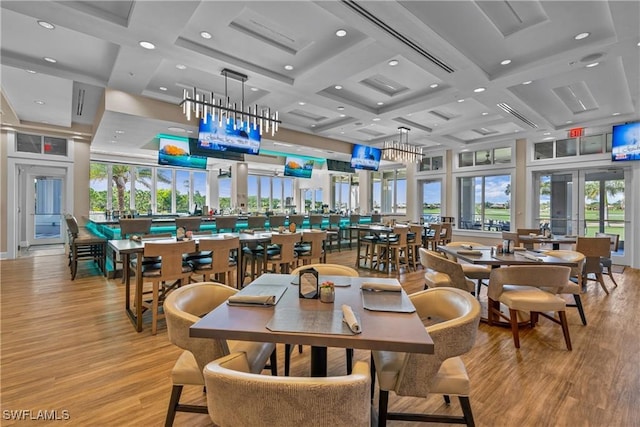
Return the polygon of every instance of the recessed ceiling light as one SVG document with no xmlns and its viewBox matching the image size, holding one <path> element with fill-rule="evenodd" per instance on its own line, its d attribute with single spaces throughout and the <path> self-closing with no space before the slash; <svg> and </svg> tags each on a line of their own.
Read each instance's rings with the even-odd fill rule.
<svg viewBox="0 0 640 427">
<path fill-rule="evenodd" d="M 466 149 L 462 149 L 461 152 L 467 152 L 470 150 L 468 149 L 464 148 Z"/>
<path fill-rule="evenodd" d="M 56 27 L 52 24 L 46 21 L 42 20 L 38 20 L 37 23 L 42 27 L 46 29 L 52 30 Z"/>
<path fill-rule="evenodd" d="M 575 40 L 581 40 L 586 38 L 591 34 L 588 32 L 584 32 L 576 35 L 574 37 Z"/>
<path fill-rule="evenodd" d="M 485 91 L 487 89 L 483 87 L 480 87 L 475 89 L 474 90 L 475 93 L 480 93 Z"/>
<path fill-rule="evenodd" d="M 316 127 L 316 125 L 314 124 L 312 124 L 311 127 Z"/>
<path fill-rule="evenodd" d="M 284 69 L 289 71 L 293 70 L 294 67 L 291 65 L 286 65 L 285 64 Z"/>
<path fill-rule="evenodd" d="M 212 38 L 212 34 L 206 31 L 202 31 L 200 34 L 201 37 L 205 39 L 210 39 Z"/>
<path fill-rule="evenodd" d="M 528 81 L 526 81 L 521 84 L 525 85 L 528 85 L 532 83 L 532 81 L 530 80 Z"/>
<path fill-rule="evenodd" d="M 115 133 L 118 134 L 123 134 L 126 133 L 122 130 L 116 130 Z"/>
<path fill-rule="evenodd" d="M 117 144 L 117 141 L 115 140 L 111 140 L 110 143 L 113 144 Z"/>
<path fill-rule="evenodd" d="M 436 127 L 438 126 L 438 123 L 434 123 L 433 126 Z"/>
<path fill-rule="evenodd" d="M 307 103 L 301 101 L 297 103 L 301 106 L 303 106 Z"/>
<path fill-rule="evenodd" d="M 377 117 L 372 119 L 374 121 L 380 121 L 381 119 Z"/>
<path fill-rule="evenodd" d="M 544 138 L 544 140 L 551 140 L 554 138 L 552 137 L 548 137 Z"/>
<path fill-rule="evenodd" d="M 44 57 L 43 59 L 48 62 L 53 63 L 57 63 L 57 60 L 53 58 L 49 57 Z"/>
<path fill-rule="evenodd" d="M 341 131 L 340 134 L 344 134 L 344 131 Z"/>
<path fill-rule="evenodd" d="M 502 61 L 499 63 L 502 65 L 509 65 L 512 61 L 509 59 L 507 59 Z"/>
<path fill-rule="evenodd" d="M 25 70 L 25 71 L 31 74 L 35 74 L 36 72 L 36 71 L 28 69 Z"/>
<path fill-rule="evenodd" d="M 343 87 L 340 85 L 336 85 L 333 87 L 337 90 L 341 90 Z"/>
<path fill-rule="evenodd" d="M 259 91 L 259 88 L 255 87 L 251 87 L 251 91 L 252 91 L 256 92 Z"/>
<path fill-rule="evenodd" d="M 584 67 L 588 68 L 591 68 L 596 66 L 599 65 L 599 62 L 596 62 L 588 64 Z"/>
<path fill-rule="evenodd" d="M 343 118 L 343 117 L 347 117 L 345 116 L 347 115 L 343 114 L 338 115 Z"/>
<path fill-rule="evenodd" d="M 638 46 L 640 47 L 640 42 L 638 42 L 637 45 Z"/>
<path fill-rule="evenodd" d="M 45 102 L 41 100 L 37 100 L 33 102 L 39 105 L 44 105 L 45 103 Z"/>
<path fill-rule="evenodd" d="M 159 90 L 163 91 L 167 91 L 167 88 L 163 86 L 162 86 L 158 88 L 160 89 Z"/>
<path fill-rule="evenodd" d="M 430 88 L 437 88 L 439 85 L 436 83 L 434 83 L 430 85 Z"/>
<path fill-rule="evenodd" d="M 377 102 L 377 105 L 381 106 L 384 105 L 384 102 Z"/>
<path fill-rule="evenodd" d="M 155 49 L 155 45 L 153 43 L 146 41 L 141 41 L 140 40 L 139 45 L 145 49 L 151 50 Z"/>
<path fill-rule="evenodd" d="M 343 29 L 338 29 L 335 34 L 339 37 L 343 37 L 346 36 L 347 32 L 347 31 Z"/>
<path fill-rule="evenodd" d="M 169 131 L 176 132 L 186 132 L 186 130 L 184 128 L 172 126 L 167 128 Z"/>
<path fill-rule="evenodd" d="M 45 120 L 44 120 L 40 122 L 44 124 L 49 124 L 49 122 Z"/>
<path fill-rule="evenodd" d="M 620 115 L 620 113 L 618 112 L 616 112 L 611 115 L 616 116 Z"/>
<path fill-rule="evenodd" d="M 488 112 L 483 112 L 481 113 L 483 117 L 484 116 L 485 116 L 489 114 Z"/>
<path fill-rule="evenodd" d="M 521 131 L 520 130 L 517 129 L 513 132 L 517 133 Z"/>
<path fill-rule="evenodd" d="M 551 134 L 550 132 L 545 132 L 543 135 L 547 136 Z"/>
<path fill-rule="evenodd" d="M 346 108 L 343 106 L 339 106 L 338 105 L 337 110 L 342 111 Z"/>
<path fill-rule="evenodd" d="M 464 102 L 466 100 L 464 99 L 458 99 L 457 102 L 460 103 Z"/>
<path fill-rule="evenodd" d="M 399 61 L 394 59 L 395 60 L 390 60 L 388 63 L 389 66 L 397 66 L 399 63 Z"/>
<path fill-rule="evenodd" d="M 177 64 L 176 67 L 177 69 L 181 70 L 185 70 L 187 67 L 185 65 L 181 64 Z"/>
<path fill-rule="evenodd" d="M 566 121 L 566 124 L 569 124 L 574 123 L 570 120 Z"/>
</svg>

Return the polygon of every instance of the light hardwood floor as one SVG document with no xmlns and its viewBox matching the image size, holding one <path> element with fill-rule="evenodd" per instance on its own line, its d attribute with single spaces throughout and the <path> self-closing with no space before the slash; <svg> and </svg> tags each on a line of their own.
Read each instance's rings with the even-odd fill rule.
<svg viewBox="0 0 640 427">
<path fill-rule="evenodd" d="M 1 261 L 1 425 L 32 425 L 33 421 L 6 420 L 7 411 L 28 410 L 35 416 L 39 410 L 67 410 L 70 417 L 66 424 L 81 426 L 163 426 L 171 386 L 168 374 L 181 351 L 169 343 L 163 321 L 157 336 L 151 336 L 148 322 L 143 332 L 136 334 L 123 309 L 124 289 L 119 280 L 105 280 L 89 263 L 81 263 L 77 279 L 72 282 L 63 254 Z M 535 329 L 521 331 L 521 350 L 514 349 L 510 329 L 481 324 L 475 347 L 464 357 L 472 382 L 471 403 L 478 426 L 640 426 L 640 324 L 638 313 L 640 305 L 640 271 L 627 268 L 624 273 L 615 275 L 620 285 L 608 296 L 592 282 L 583 296 L 589 326 L 582 326 L 575 308 L 568 311 L 573 352 L 566 350 L 559 326 L 543 319 Z M 460 413 L 456 398 L 448 408 L 439 395 L 425 399 L 399 398 L 392 395 L 390 410 L 434 411 Z M 177 413 L 175 426 L 211 426 L 208 415 Z M 345 371 L 343 350 L 330 348 L 330 375 L 343 375 Z M 292 375 L 308 375 L 309 348 L 301 354 L 293 353 Z M 422 270 L 399 277 L 409 293 L 422 289 Z M 355 262 L 353 250 L 331 253 L 327 261 L 351 265 Z M 201 388 L 184 389 L 183 402 L 205 403 Z M 356 358 L 368 360 L 367 352 L 356 350 Z M 282 346 L 279 346 L 279 371 L 283 372 Z M 390 422 L 389 425 L 414 426 L 405 422 Z M 52 424 L 41 420 L 38 425 Z M 361 269 L 362 274 L 375 274 Z"/>
</svg>

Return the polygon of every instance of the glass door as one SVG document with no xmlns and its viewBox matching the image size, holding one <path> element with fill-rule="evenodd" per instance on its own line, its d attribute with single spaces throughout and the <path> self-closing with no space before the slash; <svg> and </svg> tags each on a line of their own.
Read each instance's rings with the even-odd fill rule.
<svg viewBox="0 0 640 427">
<path fill-rule="evenodd" d="M 429 181 L 421 181 L 422 191 L 421 193 L 422 197 L 421 203 L 422 201 L 421 217 L 425 223 L 435 223 L 440 221 L 441 213 L 442 189 L 442 184 L 441 180 L 431 180 Z"/>
<path fill-rule="evenodd" d="M 34 173 L 30 173 L 27 178 L 27 220 L 26 222 L 28 246 L 51 244 L 56 244 L 65 243 L 64 234 L 63 217 L 65 178 L 64 176 L 47 175 L 39 175 Z"/>
</svg>

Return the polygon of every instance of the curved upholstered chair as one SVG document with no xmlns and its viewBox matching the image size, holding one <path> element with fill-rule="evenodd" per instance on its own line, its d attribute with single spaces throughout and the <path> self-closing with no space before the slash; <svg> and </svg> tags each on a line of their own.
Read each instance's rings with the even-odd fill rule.
<svg viewBox="0 0 640 427">
<path fill-rule="evenodd" d="M 574 304 L 567 304 L 567 306 L 577 308 L 579 314 L 583 325 L 587 324 L 586 316 L 585 316 L 580 296 L 583 282 L 582 273 L 586 258 L 582 253 L 576 251 L 566 250 L 551 250 L 543 252 L 546 255 L 577 263 L 577 266 L 571 268 L 571 278 L 575 278 L 577 283 L 570 281 L 563 287 L 557 290 L 558 294 L 572 294 L 574 299 Z"/>
<path fill-rule="evenodd" d="M 462 268 L 465 276 L 472 280 L 476 280 L 478 285 L 477 293 L 480 293 L 480 287 L 489 277 L 491 271 L 491 267 L 486 265 L 478 265 L 465 262 L 461 262 Z M 449 247 L 455 247 L 468 246 L 475 247 L 482 246 L 480 243 L 467 241 L 458 241 L 445 244 Z M 452 260 L 458 262 L 457 258 L 447 253 L 446 257 Z"/>
<path fill-rule="evenodd" d="M 209 414 L 213 422 L 219 427 L 242 426 L 272 426 L 295 427 L 308 425 L 327 426 L 370 426 L 370 401 L 369 390 L 371 381 L 366 361 L 355 363 L 352 375 L 335 377 L 274 377 L 250 373 L 250 366 L 244 353 L 234 353 L 209 363 L 204 370 Z"/>
<path fill-rule="evenodd" d="M 570 267 L 545 265 L 541 266 L 511 266 L 507 268 L 492 269 L 488 291 L 488 322 L 491 326 L 498 316 L 510 321 L 515 348 L 520 348 L 519 337 L 518 311 L 529 312 L 531 328 L 536 325 L 539 314 L 561 325 L 566 345 L 568 350 L 572 350 L 566 314 L 566 301 L 556 294 L 567 285 L 571 271 Z M 500 307 L 501 303 L 509 308 L 509 316 L 502 314 Z M 549 311 L 557 312 L 560 319 L 547 315 Z"/>
<path fill-rule="evenodd" d="M 379 401 L 379 426 L 386 426 L 386 419 L 431 422 L 459 423 L 474 426 L 473 416 L 469 400 L 470 383 L 464 363 L 459 356 L 468 352 L 474 345 L 481 313 L 480 303 L 469 293 L 459 289 L 443 287 L 424 290 L 409 296 L 421 319 L 438 318 L 444 321 L 425 327 L 434 342 L 435 354 L 400 353 L 385 351 L 372 351 L 372 372 L 376 372 L 380 388 Z M 390 390 L 399 396 L 426 397 L 430 394 L 443 394 L 447 404 L 451 395 L 458 396 L 463 413 L 462 417 L 428 414 L 388 413 L 387 409 Z"/>
<path fill-rule="evenodd" d="M 293 270 L 290 274 L 299 275 L 300 271 L 305 269 L 312 268 L 318 271 L 318 275 L 335 276 L 359 277 L 359 273 L 354 269 L 350 267 L 337 264 L 329 264 L 322 263 L 318 264 L 310 264 L 301 266 Z M 291 344 L 285 344 L 285 361 L 284 363 L 285 375 L 288 376 L 290 371 L 290 356 L 292 348 Z M 353 355 L 353 349 L 347 348 L 346 351 L 346 358 L 347 374 L 352 373 Z M 299 346 L 300 353 L 303 347 Z"/>
<path fill-rule="evenodd" d="M 276 376 L 275 344 L 233 341 L 205 338 L 194 338 L 189 335 L 189 328 L 203 316 L 224 302 L 231 296 L 235 294 L 237 290 L 219 283 L 209 282 L 202 282 L 181 287 L 169 295 L 165 301 L 164 306 L 169 340 L 184 351 L 174 365 L 171 376 L 173 386 L 165 426 L 172 426 L 176 411 L 189 412 L 207 413 L 207 408 L 203 406 L 185 405 L 179 403 L 182 390 L 184 385 L 204 386 L 203 370 L 207 363 L 224 356 L 233 351 L 242 351 L 247 361 L 248 371 L 258 374 L 264 368 L 267 360 L 271 359 L 270 365 L 272 374 Z"/>
<path fill-rule="evenodd" d="M 472 293 L 476 292 L 476 286 L 474 282 L 466 278 L 461 264 L 448 259 L 442 256 L 438 252 L 429 251 L 424 248 L 419 248 L 419 254 L 421 263 L 427 270 L 425 274 L 426 287 L 438 287 L 442 286 L 458 288 L 466 291 Z"/>
</svg>

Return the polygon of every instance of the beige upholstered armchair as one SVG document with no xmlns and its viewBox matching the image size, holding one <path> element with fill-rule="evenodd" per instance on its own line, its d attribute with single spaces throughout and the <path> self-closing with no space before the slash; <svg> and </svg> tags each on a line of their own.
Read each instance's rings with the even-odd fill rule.
<svg viewBox="0 0 640 427">
<path fill-rule="evenodd" d="M 549 251 L 544 251 L 545 255 L 551 256 L 573 262 L 577 262 L 577 266 L 571 268 L 571 278 L 576 278 L 576 283 L 570 281 L 563 287 L 557 290 L 557 294 L 568 294 L 573 295 L 574 300 L 574 304 L 567 303 L 567 306 L 577 308 L 579 314 L 583 325 L 587 324 L 586 316 L 585 315 L 582 304 L 580 294 L 582 290 L 583 282 L 582 272 L 583 270 L 586 258 L 582 253 L 576 251 L 566 250 L 551 250 Z"/>
<path fill-rule="evenodd" d="M 446 287 L 427 289 L 409 296 L 421 318 L 438 318 L 444 321 L 425 327 L 434 342 L 435 354 L 400 353 L 385 351 L 372 351 L 372 371 L 376 371 L 380 389 L 379 400 L 379 426 L 386 426 L 386 419 L 433 422 L 459 423 L 474 426 L 473 416 L 469 400 L 470 384 L 464 363 L 459 356 L 468 352 L 474 345 L 481 313 L 480 303 L 469 293 L 463 290 Z M 390 390 L 399 396 L 426 397 L 430 394 L 443 394 L 447 404 L 451 395 L 458 396 L 463 412 L 461 417 L 427 414 L 388 413 L 387 409 Z"/>
<path fill-rule="evenodd" d="M 480 292 L 480 287 L 484 280 L 488 280 L 490 275 L 491 267 L 486 265 L 478 265 L 465 262 L 459 262 L 458 259 L 447 253 L 446 257 L 461 264 L 464 273 L 467 278 L 477 281 L 478 287 L 477 291 Z M 479 243 L 468 241 L 458 241 L 445 244 L 449 247 L 457 247 L 466 246 L 473 247 L 484 246 Z"/>
<path fill-rule="evenodd" d="M 371 407 L 369 398 L 370 378 L 368 365 L 364 362 L 356 362 L 351 375 L 340 377 L 276 377 L 252 374 L 245 352 L 237 352 L 210 363 L 205 367 L 204 372 L 209 413 L 213 422 L 219 427 L 242 426 L 277 426 L 281 427 L 320 426 L 356 426 L 369 427 Z"/>
<path fill-rule="evenodd" d="M 206 407 L 180 404 L 179 402 L 182 391 L 184 385 L 196 385 L 202 387 L 204 383 L 203 370 L 206 364 L 233 351 L 240 351 L 246 355 L 249 372 L 258 373 L 264 369 L 266 362 L 270 359 L 271 374 L 277 375 L 276 367 L 275 344 L 233 341 L 219 339 L 199 338 L 190 337 L 189 328 L 203 316 L 224 302 L 231 296 L 235 294 L 238 290 L 222 284 L 211 282 L 202 282 L 185 286 L 177 289 L 166 298 L 164 305 L 169 340 L 175 345 L 185 350 L 174 365 L 171 376 L 173 386 L 165 426 L 172 426 L 176 411 L 207 413 Z"/>
<path fill-rule="evenodd" d="M 476 292 L 476 286 L 474 282 L 466 278 L 461 264 L 448 259 L 435 252 L 420 248 L 419 252 L 421 263 L 427 270 L 425 274 L 426 283 L 425 287 L 441 287 L 441 286 L 458 288 L 472 293 Z"/>
<path fill-rule="evenodd" d="M 561 325 L 566 345 L 568 350 L 572 350 L 566 314 L 566 301 L 556 294 L 569 282 L 571 267 L 543 265 L 541 266 L 513 266 L 492 270 L 488 290 L 488 322 L 491 326 L 498 317 L 502 317 L 510 322 L 515 347 L 520 349 L 519 336 L 518 311 L 529 312 L 531 328 L 535 326 L 540 315 Z M 509 308 L 509 317 L 503 315 L 499 308 L 501 303 Z M 547 315 L 549 311 L 557 312 L 560 319 Z"/>
</svg>

